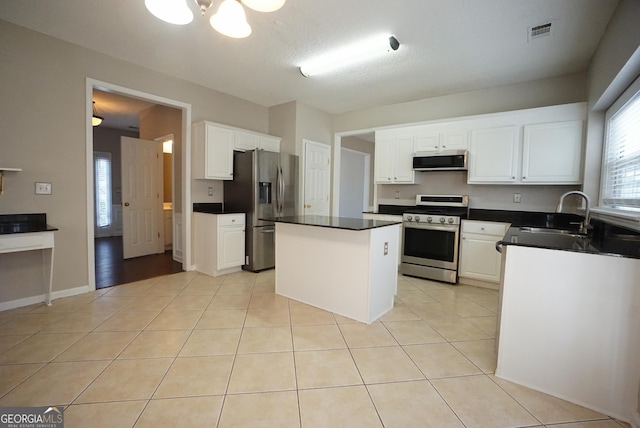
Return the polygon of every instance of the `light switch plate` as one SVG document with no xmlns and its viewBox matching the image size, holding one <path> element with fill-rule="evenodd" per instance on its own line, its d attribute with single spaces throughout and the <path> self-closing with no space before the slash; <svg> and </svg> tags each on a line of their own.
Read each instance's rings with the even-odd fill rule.
<svg viewBox="0 0 640 428">
<path fill-rule="evenodd" d="M 52 193 L 52 184 L 49 182 L 36 182 L 35 185 L 35 194 L 44 195 L 51 195 Z"/>
</svg>

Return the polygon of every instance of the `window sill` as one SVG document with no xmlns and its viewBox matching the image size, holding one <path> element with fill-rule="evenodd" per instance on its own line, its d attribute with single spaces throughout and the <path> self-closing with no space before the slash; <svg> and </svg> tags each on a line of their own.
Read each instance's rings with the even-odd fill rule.
<svg viewBox="0 0 640 428">
<path fill-rule="evenodd" d="M 591 217 L 611 224 L 640 231 L 640 212 L 627 211 L 608 208 L 594 208 L 590 210 L 591 213 Z"/>
</svg>

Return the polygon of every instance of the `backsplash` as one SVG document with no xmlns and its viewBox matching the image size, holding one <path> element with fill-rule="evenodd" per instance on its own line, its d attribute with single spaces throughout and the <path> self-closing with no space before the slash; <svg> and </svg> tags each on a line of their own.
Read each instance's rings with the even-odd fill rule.
<svg viewBox="0 0 640 428">
<path fill-rule="evenodd" d="M 441 171 L 437 172 L 416 172 L 416 184 L 408 185 L 378 185 L 378 204 L 408 204 L 415 203 L 415 195 L 420 194 L 454 194 L 469 195 L 471 208 L 528 211 L 539 211 L 550 212 L 555 211 L 559 199 L 562 194 L 570 190 L 578 190 L 580 186 L 500 185 L 467 185 L 467 173 L 458 171 Z M 521 203 L 513 203 L 514 193 L 519 193 L 521 197 Z"/>
</svg>

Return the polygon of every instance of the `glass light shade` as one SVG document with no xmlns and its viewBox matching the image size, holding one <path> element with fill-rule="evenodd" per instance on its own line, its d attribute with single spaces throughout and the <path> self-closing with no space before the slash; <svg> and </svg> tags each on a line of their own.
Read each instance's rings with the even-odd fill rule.
<svg viewBox="0 0 640 428">
<path fill-rule="evenodd" d="M 193 19 L 193 14 L 187 5 L 185 0 L 145 0 L 145 6 L 153 15 L 162 20 L 169 23 L 179 25 L 184 25 L 190 23 Z"/>
<path fill-rule="evenodd" d="M 98 115 L 96 109 L 95 105 L 95 101 L 92 101 L 92 126 L 99 126 L 102 122 L 104 119 L 104 118 Z"/>
<path fill-rule="evenodd" d="M 243 4 L 252 9 L 261 12 L 271 12 L 275 11 L 279 9 L 284 5 L 286 0 L 242 0 Z"/>
<path fill-rule="evenodd" d="M 246 20 L 246 16 L 241 4 L 235 0 L 225 0 L 220 6 L 217 13 L 211 17 L 210 22 L 212 27 L 217 31 L 226 36 L 234 38 L 241 38 L 248 37 L 251 33 L 251 28 Z"/>
<path fill-rule="evenodd" d="M 395 37 L 387 35 L 380 35 L 339 49 L 320 56 L 309 61 L 300 66 L 300 71 L 303 76 L 307 77 L 332 71 L 336 69 L 346 67 L 356 63 L 366 61 L 383 55 L 388 52 L 394 51 L 399 48 L 399 43 Z"/>
</svg>

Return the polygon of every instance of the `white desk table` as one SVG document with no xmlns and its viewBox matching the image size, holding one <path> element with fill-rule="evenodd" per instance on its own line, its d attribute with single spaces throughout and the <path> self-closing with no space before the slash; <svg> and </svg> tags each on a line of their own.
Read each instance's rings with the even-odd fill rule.
<svg viewBox="0 0 640 428">
<path fill-rule="evenodd" d="M 45 303 L 50 307 L 51 303 L 52 284 L 53 280 L 52 273 L 54 257 L 54 231 L 44 231 L 40 232 L 0 234 L 0 254 L 36 250 L 42 250 L 44 277 Z"/>
</svg>

